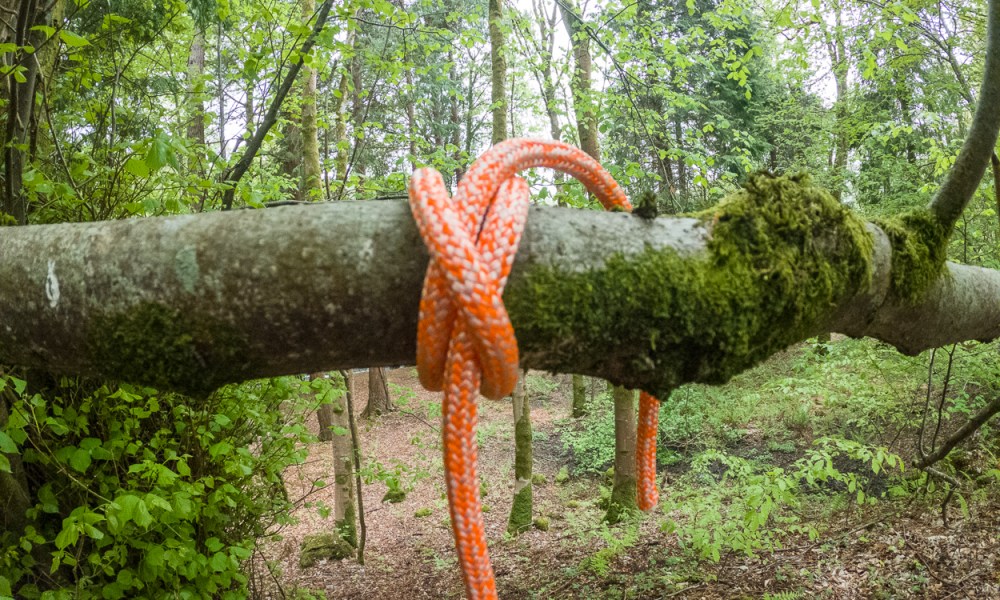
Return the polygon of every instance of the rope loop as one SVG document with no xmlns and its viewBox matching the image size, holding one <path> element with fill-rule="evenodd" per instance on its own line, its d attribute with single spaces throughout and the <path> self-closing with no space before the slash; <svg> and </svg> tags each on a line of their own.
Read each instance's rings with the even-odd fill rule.
<svg viewBox="0 0 1000 600">
<path fill-rule="evenodd" d="M 576 177 L 608 209 L 632 210 L 622 188 L 596 160 L 576 148 L 560 142 L 523 139 L 512 139 L 495 145 L 474 162 L 458 185 L 454 197 L 449 197 L 441 174 L 430 168 L 416 170 L 409 183 L 410 208 L 430 255 L 420 306 L 417 340 L 417 366 L 421 384 L 428 390 L 445 392 L 442 407 L 444 461 L 452 526 L 468 598 L 496 598 L 496 585 L 486 546 L 477 472 L 476 403 L 479 394 L 495 400 L 511 394 L 518 378 L 519 358 L 515 335 L 501 298 L 527 218 L 529 187 L 516 173 L 531 167 L 549 167 Z M 655 469 L 655 444 L 658 401 L 644 392 L 640 397 L 637 460 L 640 508 L 647 511 L 656 504 Z"/>
</svg>

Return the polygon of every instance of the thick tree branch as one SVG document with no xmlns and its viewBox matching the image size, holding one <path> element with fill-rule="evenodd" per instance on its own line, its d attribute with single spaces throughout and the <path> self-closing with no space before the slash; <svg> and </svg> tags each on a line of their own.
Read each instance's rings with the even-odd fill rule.
<svg viewBox="0 0 1000 600">
<path fill-rule="evenodd" d="M 17 227 L 0 231 L 0 361 L 59 372 L 100 375 L 197 392 L 240 379 L 356 367 L 413 364 L 418 300 L 427 258 L 406 204 L 399 202 L 338 203 L 114 222 Z M 672 383 L 721 380 L 793 342 L 829 330 L 873 336 L 910 353 L 951 342 L 1000 338 L 1000 272 L 952 264 L 915 306 L 892 297 L 889 291 L 890 247 L 883 234 L 872 225 L 871 281 L 836 290 L 810 322 L 797 322 L 803 297 L 776 276 L 786 269 L 805 269 L 809 260 L 836 254 L 844 239 L 816 239 L 792 250 L 802 264 L 768 266 L 766 254 L 754 258 L 752 274 L 770 294 L 776 287 L 794 299 L 775 309 L 773 295 L 759 305 L 735 278 L 724 277 L 732 260 L 714 245 L 724 223 L 740 223 L 724 204 L 714 216 L 645 220 L 634 216 L 552 208 L 533 208 L 505 297 L 527 367 L 592 375 L 653 392 Z M 759 312 L 773 315 L 774 322 L 753 321 Z M 732 332 L 713 327 L 725 315 Z M 828 223 L 816 222 L 815 231 L 829 230 Z M 565 298 L 567 281 L 577 290 Z"/>
<path fill-rule="evenodd" d="M 987 43 L 983 83 L 978 96 L 979 100 L 970 130 L 962 149 L 945 182 L 932 202 L 931 209 L 939 221 L 950 229 L 957 220 L 978 187 L 994 149 L 1000 129 L 1000 78 L 1000 0 L 990 0 L 987 33 Z"/>
</svg>

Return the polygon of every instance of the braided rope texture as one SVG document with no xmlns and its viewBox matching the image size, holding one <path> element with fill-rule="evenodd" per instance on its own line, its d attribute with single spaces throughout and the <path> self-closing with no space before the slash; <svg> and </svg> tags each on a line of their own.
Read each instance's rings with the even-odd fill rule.
<svg viewBox="0 0 1000 600">
<path fill-rule="evenodd" d="M 606 209 L 631 210 L 631 205 L 620 186 L 596 160 L 577 148 L 559 142 L 512 138 L 495 145 L 474 162 L 459 184 L 454 197 L 449 197 L 440 173 L 431 168 L 417 169 L 411 178 L 409 192 L 411 210 L 431 257 L 421 298 L 417 340 L 417 366 L 421 384 L 430 391 L 445 391 L 442 406 L 442 430 L 446 481 L 452 527 L 468 599 L 497 599 L 496 585 L 486 543 L 477 472 L 477 395 L 498 400 L 512 393 L 518 376 L 519 359 L 516 338 L 501 298 L 527 218 L 530 188 L 516 172 L 533 167 L 549 167 L 566 173 L 581 181 Z M 652 509 L 658 501 L 655 479 L 658 400 L 645 392 L 640 394 L 637 436 L 638 507 L 642 510 Z"/>
</svg>

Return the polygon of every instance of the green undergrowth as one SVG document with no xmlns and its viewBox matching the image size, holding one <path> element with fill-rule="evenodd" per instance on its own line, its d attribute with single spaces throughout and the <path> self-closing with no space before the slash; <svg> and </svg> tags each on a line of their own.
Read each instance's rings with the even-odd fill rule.
<svg viewBox="0 0 1000 600">
<path fill-rule="evenodd" d="M 826 533 L 872 507 L 923 499 L 936 515 L 951 488 L 908 466 L 916 454 L 915 446 L 925 404 L 930 353 L 910 358 L 875 340 L 838 339 L 832 342 L 800 344 L 719 386 L 687 385 L 662 400 L 658 444 L 661 492 L 661 506 L 645 519 L 651 519 L 680 546 L 687 561 L 718 561 L 725 555 L 763 555 L 791 544 L 821 543 Z M 938 409 L 945 419 L 941 435 L 953 430 L 993 399 L 1000 376 L 995 344 L 972 343 L 937 352 L 931 374 L 929 441 Z M 560 422 L 561 438 L 573 466 L 571 482 L 581 478 L 585 484 L 573 493 L 573 506 L 592 506 L 593 486 L 613 461 L 614 431 L 610 397 L 598 394 L 587 417 Z M 955 492 L 950 509 L 954 516 L 967 518 L 994 495 L 1000 484 L 1000 472 L 995 465 L 1000 446 L 995 437 L 996 425 L 987 424 L 975 441 L 955 452 L 937 467 L 967 483 Z M 584 572 L 604 569 L 606 554 L 627 554 L 630 550 L 611 543 L 586 560 Z M 592 534 L 584 531 L 578 535 L 585 547 Z M 949 377 L 948 393 L 941 397 L 945 375 Z"/>
<path fill-rule="evenodd" d="M 762 175 L 751 178 L 746 187 L 697 217 L 711 233 L 705 255 L 681 257 L 672 249 L 650 249 L 629 257 L 618 255 L 608 258 L 602 268 L 578 274 L 535 264 L 513 279 L 505 298 L 524 355 L 531 361 L 534 348 L 545 348 L 531 366 L 564 371 L 571 365 L 577 370 L 609 373 L 614 381 L 660 394 L 686 382 L 721 383 L 776 352 L 821 330 L 830 308 L 845 296 L 869 284 L 872 243 L 862 220 L 804 177 L 774 178 Z M 554 351 L 551 339 L 562 340 Z"/>
<path fill-rule="evenodd" d="M 294 503 L 288 496 L 281 476 L 287 467 L 305 461 L 307 444 L 315 440 L 304 425 L 304 414 L 315 411 L 321 399 L 303 390 L 296 378 L 252 381 L 223 388 L 197 399 L 144 387 L 105 384 L 67 378 L 47 383 L 40 377 L 32 384 L 10 376 L 0 378 L 0 393 L 10 415 L 0 429 L 0 475 L 23 466 L 28 476 L 29 507 L 24 515 L 27 528 L 0 530 L 0 597 L 33 598 L 247 598 L 250 558 L 259 541 L 270 535 L 275 525 L 287 522 Z"/>
</svg>

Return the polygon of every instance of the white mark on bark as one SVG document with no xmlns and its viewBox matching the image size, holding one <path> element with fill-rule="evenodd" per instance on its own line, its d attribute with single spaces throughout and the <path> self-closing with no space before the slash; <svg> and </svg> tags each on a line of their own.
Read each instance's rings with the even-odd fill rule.
<svg viewBox="0 0 1000 600">
<path fill-rule="evenodd" d="M 51 259 L 47 261 L 48 271 L 46 279 L 45 290 L 47 299 L 51 308 L 54 308 L 58 305 L 60 297 L 59 283 L 55 273 L 55 261 Z"/>
<path fill-rule="evenodd" d="M 198 262 L 196 249 L 192 246 L 187 246 L 178 250 L 175 255 L 174 268 L 176 274 L 184 290 L 188 293 L 194 293 L 200 276 L 200 270 Z"/>
<path fill-rule="evenodd" d="M 374 256 L 374 244 L 373 240 L 369 238 L 365 240 L 360 249 L 358 257 L 360 262 L 367 262 L 372 260 Z"/>
</svg>

